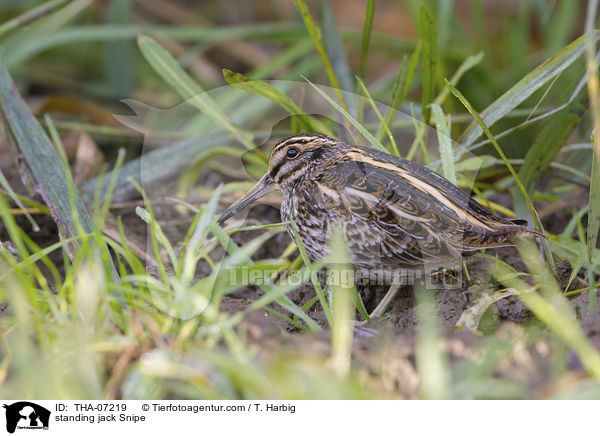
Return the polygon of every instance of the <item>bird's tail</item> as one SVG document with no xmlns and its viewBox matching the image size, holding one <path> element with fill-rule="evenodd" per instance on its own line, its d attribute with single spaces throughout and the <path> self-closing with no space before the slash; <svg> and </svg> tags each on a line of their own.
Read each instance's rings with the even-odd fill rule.
<svg viewBox="0 0 600 436">
<path fill-rule="evenodd" d="M 523 237 L 535 237 L 548 238 L 545 234 L 538 232 L 528 227 L 528 221 L 521 219 L 509 219 L 518 228 L 513 231 L 514 233 L 513 238 L 518 236 Z"/>
<path fill-rule="evenodd" d="M 514 245 L 514 238 L 521 237 L 535 237 L 546 238 L 546 235 L 538 232 L 526 226 L 527 221 L 521 220 L 510 220 L 511 224 L 506 224 L 499 226 L 492 230 L 483 231 L 474 237 L 465 237 L 463 241 L 463 249 L 470 250 L 475 250 L 487 247 L 491 248 L 496 247 L 510 246 Z"/>
</svg>

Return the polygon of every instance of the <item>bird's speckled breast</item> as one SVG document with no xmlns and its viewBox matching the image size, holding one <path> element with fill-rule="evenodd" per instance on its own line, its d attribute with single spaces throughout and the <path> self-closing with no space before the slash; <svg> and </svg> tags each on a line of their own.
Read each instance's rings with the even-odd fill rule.
<svg viewBox="0 0 600 436">
<path fill-rule="evenodd" d="M 320 206 L 320 202 L 313 198 L 311 194 L 314 190 L 311 182 L 307 182 L 292 190 L 283 192 L 283 200 L 281 206 L 281 215 L 282 221 L 293 221 L 298 231 L 299 236 L 310 259 L 313 261 L 321 260 L 328 252 L 328 242 L 331 236 L 330 223 L 330 218 L 325 209 Z M 286 229 L 292 240 L 295 240 L 294 232 L 289 224 Z"/>
</svg>

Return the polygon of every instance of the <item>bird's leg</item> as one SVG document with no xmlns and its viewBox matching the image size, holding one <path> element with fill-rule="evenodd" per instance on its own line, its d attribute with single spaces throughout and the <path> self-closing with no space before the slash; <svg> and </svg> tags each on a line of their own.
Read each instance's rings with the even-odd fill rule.
<svg viewBox="0 0 600 436">
<path fill-rule="evenodd" d="M 381 317 L 385 312 L 388 307 L 400 289 L 402 285 L 398 283 L 392 283 L 389 289 L 383 298 L 376 307 L 370 315 L 370 319 L 375 319 Z"/>
<path fill-rule="evenodd" d="M 466 276 L 467 283 L 469 283 L 471 282 L 471 278 L 465 261 L 463 259 L 462 262 L 462 269 Z"/>
</svg>

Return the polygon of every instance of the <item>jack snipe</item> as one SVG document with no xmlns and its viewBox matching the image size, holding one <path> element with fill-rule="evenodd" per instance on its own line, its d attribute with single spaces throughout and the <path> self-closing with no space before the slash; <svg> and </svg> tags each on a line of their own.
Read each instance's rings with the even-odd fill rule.
<svg viewBox="0 0 600 436">
<path fill-rule="evenodd" d="M 478 203 L 446 179 L 427 168 L 406 160 L 372 149 L 349 145 L 323 135 L 307 133 L 286 138 L 280 141 L 271 152 L 268 171 L 251 190 L 222 214 L 218 223 L 223 222 L 245 206 L 277 188 L 284 194 L 281 209 L 282 220 L 294 222 L 302 242 L 311 260 L 321 260 L 328 252 L 328 243 L 333 226 L 339 226 L 345 235 L 354 267 L 360 270 L 380 270 L 391 271 L 440 266 L 456 263 L 462 255 L 482 248 L 512 245 L 511 238 L 518 236 L 541 236 L 526 227 L 526 221 L 499 217 Z M 288 226 L 288 232 L 293 237 L 292 229 Z"/>
</svg>

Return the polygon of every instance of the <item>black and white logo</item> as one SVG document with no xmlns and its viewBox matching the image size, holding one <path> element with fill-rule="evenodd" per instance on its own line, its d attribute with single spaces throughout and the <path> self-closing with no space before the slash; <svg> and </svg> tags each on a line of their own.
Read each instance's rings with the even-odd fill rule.
<svg viewBox="0 0 600 436">
<path fill-rule="evenodd" d="M 6 429 L 10 434 L 14 433 L 16 429 L 43 429 L 48 430 L 49 422 L 51 412 L 45 408 L 34 403 L 25 401 L 21 401 L 8 405 L 4 404 L 6 419 Z"/>
</svg>

